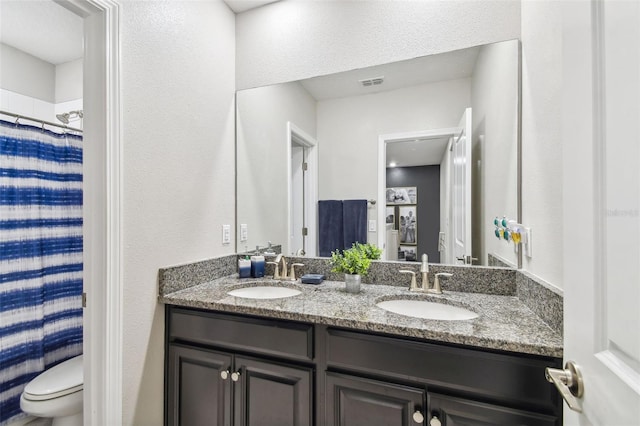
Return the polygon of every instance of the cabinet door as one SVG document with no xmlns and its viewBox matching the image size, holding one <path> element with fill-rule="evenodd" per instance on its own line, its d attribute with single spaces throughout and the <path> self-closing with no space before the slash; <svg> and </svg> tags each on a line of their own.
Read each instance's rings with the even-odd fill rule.
<svg viewBox="0 0 640 426">
<path fill-rule="evenodd" d="M 391 383 L 328 372 L 326 376 L 326 415 L 327 425 L 344 426 L 369 426 L 374 425 L 397 426 L 404 426 L 424 424 L 422 417 L 425 412 L 426 393 L 425 389 L 412 387 Z"/>
<path fill-rule="evenodd" d="M 513 409 L 439 394 L 429 393 L 428 397 L 430 414 L 429 419 L 431 425 L 454 426 L 495 426 L 499 425 L 506 426 L 520 425 L 525 426 L 557 426 L 561 423 L 557 417 Z"/>
<path fill-rule="evenodd" d="M 221 378 L 221 372 L 229 370 L 231 363 L 231 355 L 208 350 L 191 348 L 178 345 L 169 345 L 167 404 L 167 424 L 174 426 L 192 426 L 207 425 L 218 426 L 222 425 L 231 426 L 231 380 Z"/>
<path fill-rule="evenodd" d="M 312 368 L 296 367 L 250 358 L 236 356 L 234 372 L 239 372 L 240 376 L 234 384 L 234 424 L 240 426 L 303 426 L 312 424 L 313 402 L 312 381 L 313 373 Z"/>
</svg>

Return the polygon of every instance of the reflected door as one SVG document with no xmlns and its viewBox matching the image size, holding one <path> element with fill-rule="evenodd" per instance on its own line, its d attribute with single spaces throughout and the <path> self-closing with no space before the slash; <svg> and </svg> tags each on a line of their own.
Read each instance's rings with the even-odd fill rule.
<svg viewBox="0 0 640 426">
<path fill-rule="evenodd" d="M 452 240 L 454 257 L 460 262 L 467 264 L 471 263 L 471 252 L 472 248 L 471 239 L 471 173 L 472 109 L 467 107 L 460 121 L 459 126 L 462 130 L 454 139 L 452 161 L 452 206 L 451 210 L 453 230 Z"/>
<path fill-rule="evenodd" d="M 291 177 L 292 184 L 291 191 L 291 218 L 290 241 L 289 247 L 291 254 L 301 254 L 306 250 L 305 245 L 306 233 L 305 212 L 306 196 L 305 191 L 306 169 L 307 165 L 306 157 L 307 153 L 305 147 L 292 143 L 291 152 L 292 157 L 291 166 L 292 164 Z"/>
</svg>

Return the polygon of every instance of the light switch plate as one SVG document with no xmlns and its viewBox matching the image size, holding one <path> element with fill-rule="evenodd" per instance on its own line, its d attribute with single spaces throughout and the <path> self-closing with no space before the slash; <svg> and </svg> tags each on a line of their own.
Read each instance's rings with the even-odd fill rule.
<svg viewBox="0 0 640 426">
<path fill-rule="evenodd" d="M 524 255 L 529 258 L 532 258 L 532 232 L 531 228 L 524 227 L 525 234 L 524 239 Z"/>
<path fill-rule="evenodd" d="M 240 227 L 240 241 L 243 242 L 244 242 L 248 240 L 248 225 L 246 224 L 241 224 Z"/>
<path fill-rule="evenodd" d="M 376 220 L 372 220 L 374 219 L 368 221 L 368 231 L 371 232 L 376 232 L 377 229 Z"/>
<path fill-rule="evenodd" d="M 231 226 L 229 225 L 223 225 L 222 228 L 222 244 L 230 244 L 231 240 Z"/>
</svg>

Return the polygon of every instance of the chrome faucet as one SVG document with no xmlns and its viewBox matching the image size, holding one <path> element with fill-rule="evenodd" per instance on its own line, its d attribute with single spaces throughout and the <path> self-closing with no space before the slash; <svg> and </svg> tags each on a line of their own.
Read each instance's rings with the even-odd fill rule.
<svg viewBox="0 0 640 426">
<path fill-rule="evenodd" d="M 440 284 L 439 278 L 442 276 L 442 277 L 446 277 L 448 278 L 453 276 L 453 274 L 451 273 L 436 273 L 435 276 L 434 281 L 434 285 L 433 289 L 431 289 L 428 291 L 437 294 L 442 294 L 442 290 Z"/>
<path fill-rule="evenodd" d="M 288 277 L 287 274 L 287 263 L 286 258 L 282 255 L 281 254 L 276 257 L 276 262 L 280 263 L 280 258 L 281 260 L 282 265 L 281 272 L 282 270 L 281 277 L 282 278 L 286 279 Z"/>
<path fill-rule="evenodd" d="M 420 271 L 422 275 L 422 281 L 421 279 L 422 286 L 422 290 L 424 291 L 428 291 L 429 289 L 428 275 L 429 271 L 428 259 L 428 255 L 426 253 L 422 255 L 422 261 L 420 269 Z"/>
<path fill-rule="evenodd" d="M 295 267 L 298 266 L 302 267 L 305 264 L 297 263 L 292 263 L 290 267 L 289 278 L 292 281 L 296 281 L 295 271 Z"/>
<path fill-rule="evenodd" d="M 420 290 L 417 285 L 416 278 L 416 274 L 414 271 L 408 270 L 399 270 L 399 273 L 404 274 L 411 274 L 411 281 L 409 289 L 411 291 L 418 291 Z"/>
<path fill-rule="evenodd" d="M 280 254 L 278 254 L 275 259 L 275 261 L 270 261 L 265 263 L 274 265 L 274 273 L 273 278 L 276 279 L 280 279 L 279 266 L 282 255 Z"/>
</svg>

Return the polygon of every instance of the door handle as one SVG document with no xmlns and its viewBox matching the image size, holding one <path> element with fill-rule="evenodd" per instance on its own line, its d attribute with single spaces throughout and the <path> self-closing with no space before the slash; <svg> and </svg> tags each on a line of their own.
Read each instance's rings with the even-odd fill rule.
<svg viewBox="0 0 640 426">
<path fill-rule="evenodd" d="M 478 258 L 473 257 L 469 255 L 466 256 L 456 257 L 457 260 L 462 262 L 466 265 L 471 265 L 473 262 L 478 260 Z"/>
<path fill-rule="evenodd" d="M 545 376 L 547 381 L 554 384 L 564 399 L 571 410 L 578 412 L 582 412 L 582 408 L 578 398 L 581 398 L 584 392 L 584 387 L 583 378 L 579 368 L 573 361 L 567 361 L 564 369 L 556 369 L 547 367 L 545 370 Z"/>
</svg>

